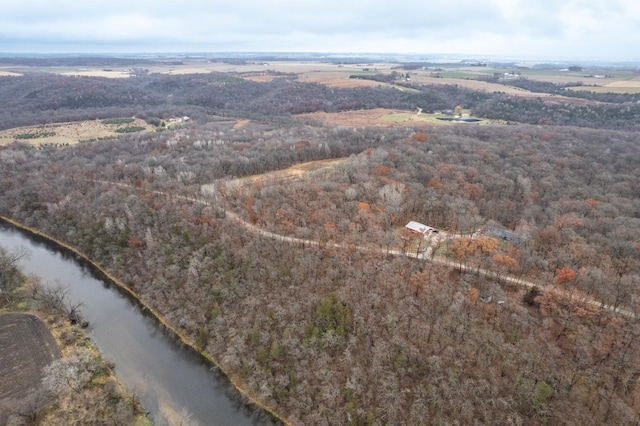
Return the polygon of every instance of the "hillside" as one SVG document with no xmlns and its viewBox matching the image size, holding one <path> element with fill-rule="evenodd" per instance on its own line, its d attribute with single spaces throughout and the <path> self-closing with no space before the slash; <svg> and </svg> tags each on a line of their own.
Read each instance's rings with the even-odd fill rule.
<svg viewBox="0 0 640 426">
<path fill-rule="evenodd" d="M 152 134 L 135 134 L 43 153 L 17 143 L 0 150 L 0 213 L 40 229 L 78 248 L 126 283 L 202 349 L 216 357 L 250 393 L 295 424 L 412 424 L 491 423 L 552 424 L 575 423 L 630 424 L 638 417 L 639 333 L 637 319 L 584 303 L 587 298 L 633 313 L 638 311 L 640 262 L 639 148 L 632 132 L 545 126 L 463 126 L 367 128 L 316 126 L 312 123 L 273 117 L 236 124 L 234 118 L 206 116 L 186 127 Z M 301 87 L 323 93 L 328 89 L 279 80 L 266 85 L 244 82 L 221 84 L 199 103 L 211 113 L 232 88 L 240 90 L 235 97 L 239 110 L 244 88 L 263 102 L 287 105 L 277 94 L 295 93 Z M 434 255 L 471 267 L 465 270 L 391 253 L 413 251 L 415 241 L 407 240 L 402 227 L 414 219 L 456 236 L 437 247 Z M 503 283 L 473 272 L 475 267 L 536 282 L 538 291 Z M 341 159 L 296 175 L 265 174 L 307 161 Z M 517 243 L 488 236 L 471 238 L 476 230 L 489 227 L 512 230 L 522 238 Z"/>
<path fill-rule="evenodd" d="M 533 81 L 526 79 L 492 84 L 493 90 L 477 90 L 467 87 L 467 80 L 450 79 L 450 84 L 443 84 L 435 79 L 397 80 L 397 70 L 363 77 L 383 79 L 374 85 L 333 85 L 334 78 L 319 78 L 320 72 L 310 74 L 291 68 L 289 73 L 265 69 L 261 72 L 217 72 L 190 74 L 140 73 L 128 78 L 110 78 L 79 75 L 64 75 L 27 70 L 20 76 L 0 76 L 0 99 L 7 100 L 0 114 L 0 130 L 18 127 L 63 122 L 137 116 L 157 126 L 163 120 L 186 115 L 203 121 L 210 115 L 227 115 L 264 120 L 316 112 L 333 113 L 368 110 L 379 108 L 415 112 L 418 107 L 425 113 L 464 107 L 476 116 L 501 122 L 571 126 L 596 128 L 637 130 L 640 114 L 637 93 L 613 94 L 566 90 L 566 84 Z M 482 87 L 490 82 L 473 80 Z M 347 73 L 341 80 L 350 81 Z M 351 81 L 371 81 L 355 79 Z"/>
</svg>

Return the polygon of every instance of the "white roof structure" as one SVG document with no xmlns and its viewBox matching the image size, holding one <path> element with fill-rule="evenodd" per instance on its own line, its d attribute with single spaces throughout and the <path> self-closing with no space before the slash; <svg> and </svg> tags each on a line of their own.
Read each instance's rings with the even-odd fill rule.
<svg viewBox="0 0 640 426">
<path fill-rule="evenodd" d="M 434 231 L 435 229 L 421 223 L 413 221 L 411 221 L 404 227 L 411 231 L 425 235 L 426 233 L 430 231 Z"/>
</svg>

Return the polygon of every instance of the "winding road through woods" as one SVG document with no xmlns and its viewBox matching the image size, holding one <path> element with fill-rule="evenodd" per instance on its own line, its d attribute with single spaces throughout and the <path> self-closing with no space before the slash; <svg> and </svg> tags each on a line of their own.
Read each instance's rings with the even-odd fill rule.
<svg viewBox="0 0 640 426">
<path fill-rule="evenodd" d="M 332 247 L 342 249 L 353 248 L 361 252 L 378 253 L 396 256 L 405 256 L 457 269 L 463 271 L 477 274 L 487 278 L 528 289 L 535 288 L 572 301 L 577 303 L 610 311 L 632 319 L 637 318 L 637 314 L 629 310 L 622 309 L 616 306 L 609 305 L 585 295 L 578 291 L 569 291 L 554 287 L 550 287 L 509 275 L 495 272 L 490 270 L 455 262 L 443 256 L 430 256 L 425 253 L 411 253 L 403 251 L 361 246 L 348 246 L 343 243 L 323 243 L 313 240 L 283 235 L 268 231 L 244 220 L 237 214 L 219 206 L 214 196 L 212 201 L 205 199 L 169 193 L 162 191 L 145 189 L 129 184 L 102 180 L 88 179 L 88 181 L 100 184 L 120 187 L 141 192 L 145 192 L 170 198 L 209 206 L 225 217 L 230 219 L 245 229 L 260 236 L 291 244 L 296 244 L 301 246 Z"/>
</svg>

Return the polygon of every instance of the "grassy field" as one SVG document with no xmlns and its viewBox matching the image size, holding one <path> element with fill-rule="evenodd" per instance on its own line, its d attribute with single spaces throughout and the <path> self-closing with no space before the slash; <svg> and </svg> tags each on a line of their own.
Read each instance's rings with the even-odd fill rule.
<svg viewBox="0 0 640 426">
<path fill-rule="evenodd" d="M 489 121 L 474 117 L 473 118 L 483 120 L 478 122 L 471 122 L 469 123 L 440 120 L 444 118 L 449 119 L 453 117 L 442 114 L 427 114 L 423 113 L 419 115 L 411 112 L 400 112 L 387 115 L 380 118 L 381 120 L 386 122 L 401 123 L 413 125 L 424 123 L 442 125 L 467 124 L 489 124 Z M 469 111 L 465 111 L 465 115 L 469 113 Z"/>
<path fill-rule="evenodd" d="M 444 115 L 438 114 L 424 114 L 416 115 L 415 113 L 405 112 L 407 113 L 401 112 L 387 115 L 380 118 L 381 121 L 388 122 L 409 124 L 411 125 L 423 123 L 435 124 L 444 125 L 451 124 L 451 122 L 444 121 L 436 119 L 439 117 L 445 117 Z"/>
<path fill-rule="evenodd" d="M 438 118 L 452 118 L 442 114 L 432 114 L 422 113 L 417 116 L 415 111 L 408 111 L 377 108 L 378 109 L 350 111 L 335 113 L 316 112 L 316 113 L 301 114 L 301 116 L 312 118 L 332 125 L 347 126 L 379 126 L 402 125 L 410 126 L 429 125 L 450 125 L 459 123 L 438 120 Z M 495 123 L 495 121 L 484 120 L 475 124 L 484 124 Z M 469 114 L 470 110 L 463 110 L 463 114 Z M 475 123 L 463 123 L 466 124 L 473 124 Z"/>
<path fill-rule="evenodd" d="M 347 126 L 379 126 L 402 125 L 410 126 L 429 125 L 450 125 L 459 123 L 443 121 L 437 118 L 452 118 L 442 114 L 432 114 L 422 113 L 416 116 L 416 111 L 408 111 L 377 108 L 378 109 L 349 111 L 334 113 L 329 113 L 321 112 L 302 114 L 300 116 L 312 118 L 332 125 Z M 495 121 L 488 120 L 484 120 L 475 124 L 484 124 L 495 123 Z M 465 109 L 462 114 L 470 114 L 470 111 Z M 483 119 L 478 117 L 471 117 L 474 118 Z M 475 123 L 463 123 L 466 124 L 473 124 Z"/>
<path fill-rule="evenodd" d="M 408 116 L 416 114 L 411 112 L 380 108 L 375 109 L 348 111 L 336 113 L 317 112 L 313 113 L 301 114 L 300 117 L 306 117 L 310 118 L 333 125 L 346 126 L 387 126 L 395 124 L 389 119 L 384 120 L 384 117 L 395 115 L 402 116 Z M 398 122 L 408 121 L 408 118 L 402 121 L 398 120 Z"/>
<path fill-rule="evenodd" d="M 117 131 L 129 127 L 139 127 L 147 131 L 153 131 L 153 127 L 140 119 L 133 119 L 128 123 L 119 123 L 109 124 L 102 120 L 96 120 L 50 124 L 16 128 L 0 131 L 0 147 L 16 141 L 29 143 L 38 146 L 50 145 L 53 146 L 62 146 L 71 145 L 79 142 L 116 136 L 121 133 Z"/>
</svg>

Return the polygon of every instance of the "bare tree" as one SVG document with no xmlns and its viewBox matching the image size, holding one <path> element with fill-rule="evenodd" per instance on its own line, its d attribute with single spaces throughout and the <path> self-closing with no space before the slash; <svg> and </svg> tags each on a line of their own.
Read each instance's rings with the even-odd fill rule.
<svg viewBox="0 0 640 426">
<path fill-rule="evenodd" d="M 8 250 L 0 246 L 0 296 L 3 296 L 7 302 L 11 302 L 11 292 L 20 285 L 21 281 L 19 278 L 18 263 L 21 259 L 27 258 L 30 254 L 26 248 L 20 247 L 12 250 Z"/>
<path fill-rule="evenodd" d="M 64 312 L 71 323 L 80 325 L 85 328 L 88 324 L 84 319 L 81 312 L 82 302 L 76 302 L 74 303 L 69 300 L 69 288 L 61 283 L 56 281 L 53 285 L 43 286 L 38 277 L 31 277 L 31 294 L 34 299 L 54 309 Z"/>
<path fill-rule="evenodd" d="M 93 354 L 87 350 L 80 349 L 67 357 L 56 360 L 44 368 L 43 386 L 49 391 L 53 393 L 59 393 L 67 388 L 71 388 L 75 393 L 80 393 L 85 384 L 90 380 L 93 373 L 98 367 L 98 363 Z"/>
</svg>

